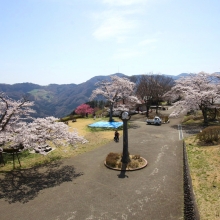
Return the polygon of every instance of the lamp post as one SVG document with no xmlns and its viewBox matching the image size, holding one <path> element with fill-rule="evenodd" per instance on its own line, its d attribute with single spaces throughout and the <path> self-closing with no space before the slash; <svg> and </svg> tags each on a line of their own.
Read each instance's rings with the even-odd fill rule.
<svg viewBox="0 0 220 220">
<path fill-rule="evenodd" d="M 128 164 L 130 161 L 128 149 L 128 130 L 127 123 L 131 116 L 129 116 L 129 113 L 125 111 L 121 114 L 121 118 L 123 121 L 123 153 L 121 161 L 124 164 Z"/>
</svg>

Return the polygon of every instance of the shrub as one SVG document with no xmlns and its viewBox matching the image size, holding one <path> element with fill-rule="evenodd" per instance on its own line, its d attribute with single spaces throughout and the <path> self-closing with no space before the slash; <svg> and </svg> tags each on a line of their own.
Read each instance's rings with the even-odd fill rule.
<svg viewBox="0 0 220 220">
<path fill-rule="evenodd" d="M 122 156 L 118 153 L 112 153 L 112 152 L 108 154 L 106 158 L 106 163 L 107 165 L 112 167 L 116 167 L 118 161 L 121 157 Z"/>
<path fill-rule="evenodd" d="M 195 114 L 195 110 L 191 110 L 187 112 L 187 116 L 189 116 Z"/>
<path fill-rule="evenodd" d="M 70 119 L 75 119 L 84 118 L 80 115 L 77 115 L 77 114 L 73 116 L 74 117 Z"/>
<path fill-rule="evenodd" d="M 198 115 L 194 117 L 194 120 L 203 120 L 203 116 L 202 115 Z"/>
<path fill-rule="evenodd" d="M 198 134 L 197 134 L 196 138 L 203 142 L 207 143 L 211 143 L 218 142 L 220 137 L 220 126 L 212 126 L 208 127 L 204 129 Z"/>
<path fill-rule="evenodd" d="M 139 162 L 135 160 L 132 161 L 127 165 L 131 168 L 138 168 L 139 166 Z"/>
<path fill-rule="evenodd" d="M 139 163 L 143 162 L 143 160 L 144 159 L 140 158 L 138 160 Z"/>
<path fill-rule="evenodd" d="M 122 162 L 119 162 L 118 164 L 118 168 L 122 168 Z"/>
<path fill-rule="evenodd" d="M 60 118 L 59 122 L 60 121 L 61 122 L 65 122 L 69 120 L 69 119 L 68 115 L 67 117 Z"/>
<path fill-rule="evenodd" d="M 140 155 L 134 155 L 133 154 L 132 159 L 137 160 L 135 159 L 140 159 Z"/>
<path fill-rule="evenodd" d="M 194 116 L 192 115 L 188 115 L 190 116 L 185 116 L 182 122 L 185 123 L 189 121 L 194 119 Z"/>
<path fill-rule="evenodd" d="M 80 115 L 73 115 L 75 116 L 71 115 L 69 116 L 67 116 L 59 119 L 59 122 L 68 122 L 70 120 L 81 118 L 83 117 Z"/>
<path fill-rule="evenodd" d="M 169 117 L 168 116 L 164 116 L 163 120 L 165 123 L 169 121 Z"/>
</svg>

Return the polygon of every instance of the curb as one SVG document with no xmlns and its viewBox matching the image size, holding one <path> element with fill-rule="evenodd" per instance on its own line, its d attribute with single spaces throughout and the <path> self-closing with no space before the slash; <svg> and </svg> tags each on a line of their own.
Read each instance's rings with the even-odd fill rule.
<svg viewBox="0 0 220 220">
<path fill-rule="evenodd" d="M 147 160 L 145 158 L 141 157 L 139 157 L 145 161 L 145 163 L 142 167 L 131 169 L 133 168 L 128 168 L 124 169 L 120 168 L 115 168 L 111 167 L 105 163 L 107 162 L 105 161 L 104 160 L 104 164 L 107 168 L 118 171 L 135 171 L 145 168 L 148 164 Z"/>
</svg>

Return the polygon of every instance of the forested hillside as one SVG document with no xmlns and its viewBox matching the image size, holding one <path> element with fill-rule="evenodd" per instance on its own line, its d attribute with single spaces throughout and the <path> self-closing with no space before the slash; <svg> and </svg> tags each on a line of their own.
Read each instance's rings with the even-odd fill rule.
<svg viewBox="0 0 220 220">
<path fill-rule="evenodd" d="M 11 85 L 7 84 L 0 84 L 0 91 L 4 92 L 11 98 L 16 100 L 21 98 L 24 96 L 28 97 L 29 100 L 35 102 L 34 108 L 36 111 L 35 117 L 44 117 L 49 116 L 62 117 L 69 114 L 78 106 L 89 101 L 89 98 L 93 90 L 96 88 L 95 83 L 99 81 L 106 80 L 110 80 L 110 75 L 108 76 L 96 76 L 83 83 L 79 84 L 64 84 L 60 85 L 56 84 L 51 84 L 47 86 L 43 86 L 31 83 L 19 83 Z M 115 74 L 120 77 L 127 77 L 126 75 L 119 73 Z M 171 76 L 175 79 L 182 75 L 181 74 L 177 76 Z"/>
</svg>

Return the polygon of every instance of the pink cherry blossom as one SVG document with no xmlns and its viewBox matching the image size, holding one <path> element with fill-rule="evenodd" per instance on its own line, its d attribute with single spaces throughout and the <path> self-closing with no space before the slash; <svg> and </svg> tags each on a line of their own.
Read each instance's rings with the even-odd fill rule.
<svg viewBox="0 0 220 220">
<path fill-rule="evenodd" d="M 53 117 L 39 118 L 33 118 L 29 115 L 35 111 L 31 108 L 34 104 L 33 102 L 29 102 L 26 98 L 18 101 L 13 100 L 7 97 L 4 93 L 0 93 L 0 144 L 11 145 L 22 145 L 26 149 L 32 149 L 44 146 L 49 143 L 52 143 L 56 146 L 70 145 L 74 146 L 77 142 L 85 143 L 87 142 L 84 138 L 79 136 L 76 130 L 70 133 L 68 125 L 62 122 L 58 122 L 58 118 Z"/>
</svg>

